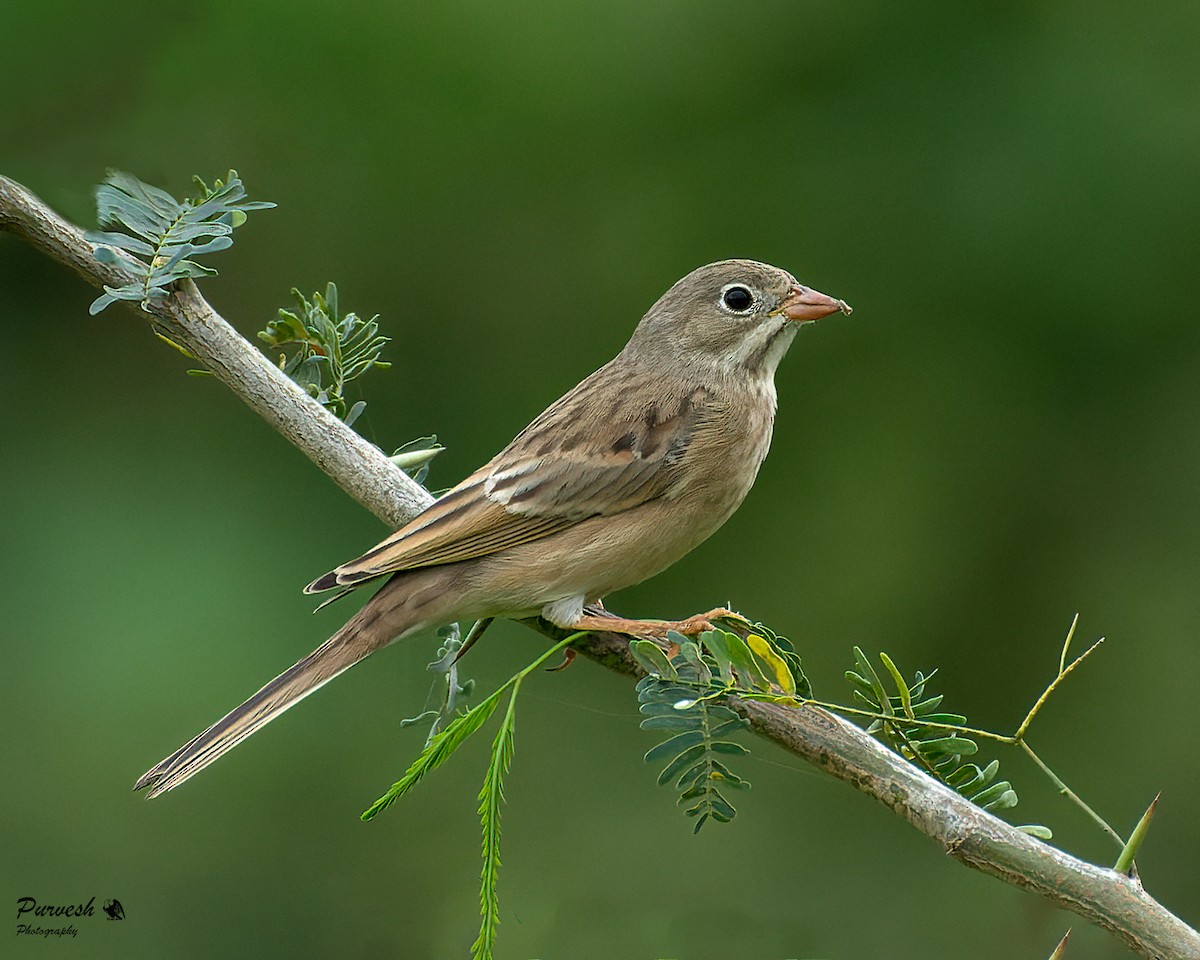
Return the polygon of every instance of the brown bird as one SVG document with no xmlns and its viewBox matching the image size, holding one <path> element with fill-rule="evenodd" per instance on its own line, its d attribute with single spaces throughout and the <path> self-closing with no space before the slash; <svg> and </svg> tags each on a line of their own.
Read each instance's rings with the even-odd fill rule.
<svg viewBox="0 0 1200 960">
<path fill-rule="evenodd" d="M 498 455 L 373 549 L 306 586 L 308 594 L 385 580 L 376 594 L 334 635 L 239 706 L 143 775 L 134 786 L 156 796 L 182 783 L 308 694 L 378 649 L 429 627 L 475 618 L 540 616 L 568 630 L 604 629 L 663 637 L 668 629 L 691 635 L 706 629 L 722 609 L 679 621 L 641 621 L 586 616 L 583 608 L 616 590 L 641 582 L 677 561 L 721 527 L 746 496 L 768 451 L 776 406 L 774 372 L 802 323 L 851 309 L 844 303 L 799 284 L 788 272 L 753 260 L 728 260 L 701 267 L 677 282 L 649 309 L 620 353 L 539 415 Z"/>
</svg>

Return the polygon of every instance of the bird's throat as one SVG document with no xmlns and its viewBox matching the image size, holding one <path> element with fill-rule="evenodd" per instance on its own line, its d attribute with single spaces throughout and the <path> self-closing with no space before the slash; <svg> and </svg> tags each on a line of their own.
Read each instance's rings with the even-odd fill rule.
<svg viewBox="0 0 1200 960">
<path fill-rule="evenodd" d="M 775 372 L 795 337 L 800 325 L 789 320 L 776 324 L 764 324 L 749 332 L 733 358 L 751 377 L 772 383 Z"/>
</svg>

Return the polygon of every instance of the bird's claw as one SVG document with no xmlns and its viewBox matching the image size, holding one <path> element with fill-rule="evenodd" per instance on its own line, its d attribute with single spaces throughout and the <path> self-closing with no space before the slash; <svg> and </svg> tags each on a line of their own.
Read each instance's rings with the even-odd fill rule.
<svg viewBox="0 0 1200 960">
<path fill-rule="evenodd" d="M 577 656 L 577 652 L 574 648 L 566 647 L 563 652 L 563 658 L 562 662 L 554 666 L 546 668 L 546 672 L 559 672 L 565 669 L 573 663 Z"/>
</svg>

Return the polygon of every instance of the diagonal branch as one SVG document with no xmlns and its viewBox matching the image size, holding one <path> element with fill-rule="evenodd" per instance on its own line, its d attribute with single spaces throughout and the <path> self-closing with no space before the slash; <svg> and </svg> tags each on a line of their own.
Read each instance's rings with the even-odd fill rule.
<svg viewBox="0 0 1200 960">
<path fill-rule="evenodd" d="M 392 526 L 397 526 L 433 502 L 428 492 L 389 462 L 379 449 L 360 436 L 313 400 L 211 308 L 189 280 L 173 298 L 146 304 L 152 323 L 171 340 L 183 346 L 241 399 L 360 503 Z M 81 230 L 58 216 L 24 186 L 0 175 L 0 228 L 19 235 L 96 286 L 119 286 L 137 279 L 116 266 L 94 260 L 94 245 L 85 240 Z"/>
<path fill-rule="evenodd" d="M 754 731 L 883 803 L 966 865 L 1033 892 L 1111 931 L 1142 957 L 1200 960 L 1200 935 L 1154 900 L 1136 879 L 1079 860 L 1008 825 L 932 779 L 851 724 L 813 706 L 794 708 L 740 700 L 733 707 L 750 720 Z M 184 346 L 236 394 L 369 511 L 396 527 L 433 502 L 428 493 L 389 461 L 385 455 L 308 396 L 221 318 L 188 280 L 172 298 L 148 308 L 152 321 L 171 339 Z M 71 268 L 96 287 L 130 282 L 119 268 L 96 261 L 80 229 L 59 217 L 24 187 L 0 175 L 0 229 L 14 233 Z M 579 644 L 583 651 L 609 668 L 632 675 L 639 672 L 627 649 L 628 637 L 613 633 L 593 633 Z M 545 622 L 529 621 L 529 625 L 552 637 L 562 635 Z"/>
</svg>

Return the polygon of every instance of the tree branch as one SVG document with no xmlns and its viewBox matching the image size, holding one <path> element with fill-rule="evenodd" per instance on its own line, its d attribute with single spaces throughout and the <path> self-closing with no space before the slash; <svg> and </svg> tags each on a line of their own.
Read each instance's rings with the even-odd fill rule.
<svg viewBox="0 0 1200 960">
<path fill-rule="evenodd" d="M 156 328 L 185 348 L 253 410 L 306 455 L 353 498 L 391 526 L 398 526 L 433 502 L 431 495 L 396 467 L 379 450 L 306 395 L 291 379 L 217 314 L 189 280 L 176 295 L 160 304 L 152 304 L 147 312 Z M 115 266 L 94 260 L 94 246 L 84 238 L 81 230 L 58 216 L 24 186 L 0 175 L 0 228 L 15 233 L 71 268 L 94 286 L 119 286 L 136 278 Z"/>
<path fill-rule="evenodd" d="M 740 700 L 732 705 L 751 722 L 752 730 L 883 803 L 968 866 L 1027 889 L 1111 931 L 1141 956 L 1166 960 L 1200 960 L 1200 935 L 1156 902 L 1135 879 L 1083 862 L 1010 826 L 929 777 L 853 725 L 813 706 L 794 708 Z M 393 527 L 407 521 L 433 501 L 429 494 L 389 461 L 385 455 L 314 401 L 221 318 L 189 281 L 166 302 L 148 307 L 152 321 L 172 340 L 182 345 L 253 409 L 366 508 Z M 70 267 L 94 286 L 116 286 L 131 280 L 117 267 L 96 261 L 80 229 L 59 217 L 24 187 L 0 175 L 0 229 L 14 233 Z M 581 644 L 584 653 L 610 668 L 633 675 L 639 672 L 627 649 L 627 636 L 596 632 Z M 547 635 L 562 635 L 546 622 L 527 622 Z"/>
</svg>

